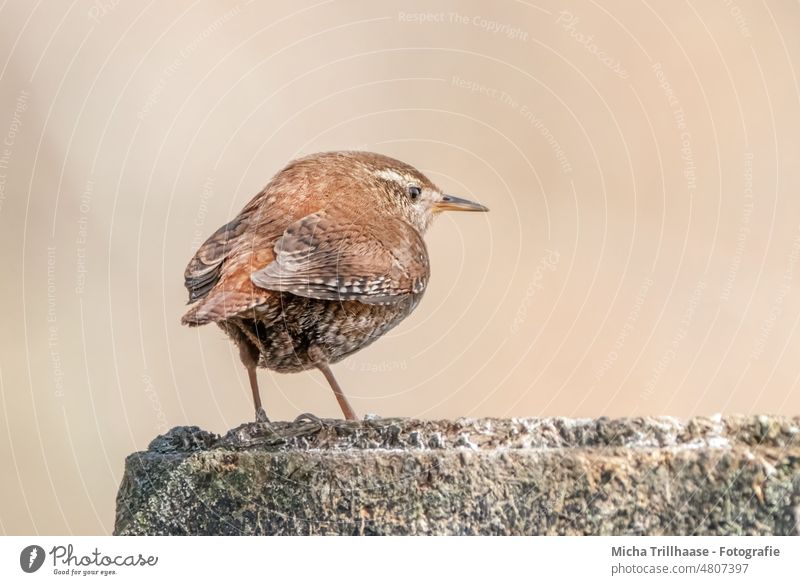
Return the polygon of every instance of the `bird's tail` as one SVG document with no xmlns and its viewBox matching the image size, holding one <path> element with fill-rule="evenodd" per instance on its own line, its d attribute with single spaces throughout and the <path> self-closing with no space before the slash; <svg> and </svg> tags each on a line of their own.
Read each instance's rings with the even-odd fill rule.
<svg viewBox="0 0 800 585">
<path fill-rule="evenodd" d="M 194 306 L 181 317 L 181 324 L 193 327 L 205 324 L 211 320 L 205 312 L 199 311 L 202 307 L 198 305 Z"/>
<path fill-rule="evenodd" d="M 198 326 L 227 319 L 254 311 L 256 306 L 263 305 L 258 310 L 260 319 L 267 320 L 276 317 L 280 307 L 276 302 L 273 307 L 265 304 L 272 294 L 268 291 L 260 291 L 257 295 L 233 290 L 228 291 L 212 291 L 212 294 L 202 299 L 184 314 L 181 320 L 182 325 Z"/>
</svg>

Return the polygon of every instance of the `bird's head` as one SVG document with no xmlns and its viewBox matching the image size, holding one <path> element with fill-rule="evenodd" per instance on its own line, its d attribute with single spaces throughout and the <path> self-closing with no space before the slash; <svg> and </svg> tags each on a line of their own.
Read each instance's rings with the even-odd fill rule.
<svg viewBox="0 0 800 585">
<path fill-rule="evenodd" d="M 444 193 L 420 171 L 410 165 L 389 157 L 368 153 L 359 153 L 365 155 L 371 180 L 384 194 L 382 198 L 387 208 L 399 211 L 407 222 L 414 226 L 421 233 L 425 232 L 434 218 L 441 212 L 450 210 L 457 211 L 489 211 L 486 206 L 472 201 Z"/>
<path fill-rule="evenodd" d="M 443 211 L 489 211 L 485 206 L 465 199 L 444 193 L 419 170 L 401 161 L 375 153 L 356 151 L 319 153 L 302 160 L 313 164 L 317 169 L 316 177 L 326 176 L 324 183 L 337 184 L 337 192 L 349 192 L 354 196 L 350 199 L 354 205 L 374 205 L 379 212 L 395 216 L 399 215 L 421 233 L 426 231 L 434 217 Z"/>
</svg>

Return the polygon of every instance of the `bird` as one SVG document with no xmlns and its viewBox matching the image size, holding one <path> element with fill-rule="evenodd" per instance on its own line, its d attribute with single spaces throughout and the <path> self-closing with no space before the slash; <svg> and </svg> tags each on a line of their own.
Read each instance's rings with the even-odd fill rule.
<svg viewBox="0 0 800 585">
<path fill-rule="evenodd" d="M 233 220 L 219 228 L 201 245 L 184 270 L 184 282 L 191 306 L 180 321 L 191 328 L 215 322 L 235 343 L 248 376 L 257 422 L 270 422 L 261 402 L 256 369 L 261 367 L 285 374 L 317 368 L 325 377 L 347 421 L 358 418 L 329 367 L 375 341 L 406 318 L 418 306 L 430 279 L 430 260 L 423 236 L 438 213 L 448 210 L 488 212 L 484 205 L 444 193 L 415 167 L 382 154 L 360 151 L 333 151 L 308 155 L 288 162 Z"/>
</svg>

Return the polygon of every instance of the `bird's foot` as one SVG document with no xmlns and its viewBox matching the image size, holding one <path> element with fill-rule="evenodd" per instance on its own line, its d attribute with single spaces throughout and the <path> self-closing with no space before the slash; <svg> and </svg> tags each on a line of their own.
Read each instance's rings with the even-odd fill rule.
<svg viewBox="0 0 800 585">
<path fill-rule="evenodd" d="M 265 423 L 269 425 L 270 421 L 267 416 L 265 410 L 261 407 L 259 407 L 256 411 L 256 422 L 259 423 Z"/>
<path fill-rule="evenodd" d="M 314 435 L 322 431 L 328 427 L 328 424 L 320 418 L 310 413 L 302 413 L 295 418 L 292 426 L 287 429 L 288 433 L 294 436 L 307 436 Z"/>
<path fill-rule="evenodd" d="M 299 415 L 295 418 L 293 422 L 296 423 L 306 421 L 315 423 L 323 427 L 325 423 L 320 418 L 315 415 L 306 412 Z"/>
</svg>

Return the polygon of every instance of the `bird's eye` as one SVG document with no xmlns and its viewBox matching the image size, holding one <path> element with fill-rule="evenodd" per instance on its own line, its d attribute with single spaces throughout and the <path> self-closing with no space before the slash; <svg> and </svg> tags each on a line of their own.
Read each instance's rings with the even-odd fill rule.
<svg viewBox="0 0 800 585">
<path fill-rule="evenodd" d="M 420 187 L 412 185 L 408 187 L 408 193 L 412 201 L 416 201 L 421 195 L 421 191 Z"/>
</svg>

